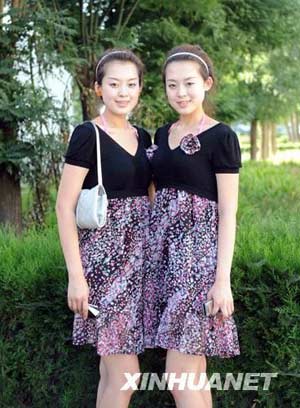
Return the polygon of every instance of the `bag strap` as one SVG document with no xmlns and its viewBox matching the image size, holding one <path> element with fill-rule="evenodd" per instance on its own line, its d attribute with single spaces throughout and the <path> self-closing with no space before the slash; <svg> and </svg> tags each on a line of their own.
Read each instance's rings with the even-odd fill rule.
<svg viewBox="0 0 300 408">
<path fill-rule="evenodd" d="M 99 185 L 103 186 L 102 175 L 101 157 L 100 144 L 100 139 L 99 130 L 95 123 L 91 121 L 91 123 L 93 126 L 95 130 L 96 140 L 96 145 L 97 163 L 97 167 L 98 185 Z"/>
</svg>

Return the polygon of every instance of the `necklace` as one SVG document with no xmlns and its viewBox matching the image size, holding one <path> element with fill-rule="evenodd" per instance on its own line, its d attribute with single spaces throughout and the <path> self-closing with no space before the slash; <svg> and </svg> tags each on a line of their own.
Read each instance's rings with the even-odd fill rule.
<svg viewBox="0 0 300 408">
<path fill-rule="evenodd" d="M 206 116 L 204 112 L 194 132 L 191 132 L 186 135 L 187 136 L 182 136 L 185 137 L 190 135 L 194 136 L 202 133 L 204 129 L 204 127 L 206 120 Z M 180 124 L 180 122 L 179 120 L 173 124 L 170 129 L 170 131 L 178 128 Z"/>
<path fill-rule="evenodd" d="M 102 115 L 101 113 L 100 118 L 102 125 L 104 131 L 109 134 L 108 130 L 109 126 L 108 123 L 103 114 Z M 127 121 L 127 126 L 119 129 L 120 131 L 127 130 L 131 129 L 134 132 L 136 137 L 138 136 L 137 129 L 133 126 Z"/>
</svg>

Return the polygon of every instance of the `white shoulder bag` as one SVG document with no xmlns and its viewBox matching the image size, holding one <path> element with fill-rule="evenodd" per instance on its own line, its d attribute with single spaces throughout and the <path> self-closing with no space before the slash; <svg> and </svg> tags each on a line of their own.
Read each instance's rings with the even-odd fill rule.
<svg viewBox="0 0 300 408">
<path fill-rule="evenodd" d="M 108 201 L 107 196 L 105 190 L 103 186 L 102 177 L 101 157 L 100 146 L 100 138 L 99 131 L 96 125 L 92 122 L 91 122 L 95 130 L 96 140 L 97 166 L 98 184 L 91 189 L 82 189 L 77 203 L 76 212 L 76 222 L 79 228 L 84 229 L 93 229 L 100 228 L 105 225 L 107 216 L 107 211 Z"/>
</svg>

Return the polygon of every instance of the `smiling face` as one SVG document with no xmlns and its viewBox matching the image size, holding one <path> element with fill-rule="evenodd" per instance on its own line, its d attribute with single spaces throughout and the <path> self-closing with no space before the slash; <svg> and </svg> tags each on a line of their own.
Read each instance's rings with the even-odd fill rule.
<svg viewBox="0 0 300 408">
<path fill-rule="evenodd" d="M 190 115 L 203 109 L 202 106 L 205 96 L 205 91 L 208 91 L 212 87 L 213 81 L 211 77 L 206 80 L 204 80 L 200 72 L 199 65 L 197 62 L 189 60 L 180 60 L 168 63 L 165 73 L 166 92 L 169 102 L 173 109 L 181 115 Z"/>
<path fill-rule="evenodd" d="M 139 79 L 138 68 L 134 63 L 127 61 L 114 60 L 105 64 L 105 73 L 100 86 L 97 82 L 95 85 L 96 94 L 102 97 L 103 102 L 107 110 L 116 115 L 126 115 L 132 111 L 138 103 L 138 99 L 142 88 L 139 84 Z"/>
</svg>

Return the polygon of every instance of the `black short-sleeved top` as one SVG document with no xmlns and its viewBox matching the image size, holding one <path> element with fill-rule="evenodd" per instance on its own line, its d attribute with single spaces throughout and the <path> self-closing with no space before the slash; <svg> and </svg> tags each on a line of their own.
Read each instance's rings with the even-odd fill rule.
<svg viewBox="0 0 300 408">
<path fill-rule="evenodd" d="M 122 198 L 148 195 L 148 187 L 151 181 L 151 167 L 147 157 L 145 149 L 151 145 L 151 137 L 144 129 L 137 127 L 138 135 L 138 147 L 135 155 L 130 154 L 109 135 L 98 126 L 99 130 L 103 185 L 106 191 L 108 198 Z M 65 157 L 65 163 L 89 169 L 82 186 L 83 189 L 90 189 L 98 184 L 97 175 L 97 167 L 96 144 L 95 130 L 93 126 L 90 122 L 84 122 L 76 127 L 72 134 Z"/>
<path fill-rule="evenodd" d="M 158 129 L 155 135 L 154 144 L 158 146 L 153 155 L 152 162 L 152 166 L 156 188 L 157 190 L 174 187 L 200 196 L 216 202 L 218 201 L 216 173 L 238 173 L 241 166 L 241 153 L 238 138 L 235 132 L 228 126 L 222 123 L 217 124 L 196 136 L 200 142 L 201 146 L 199 150 L 190 155 L 185 153 L 179 146 L 171 151 L 168 141 L 169 130 L 172 124 L 172 122 Z"/>
</svg>

